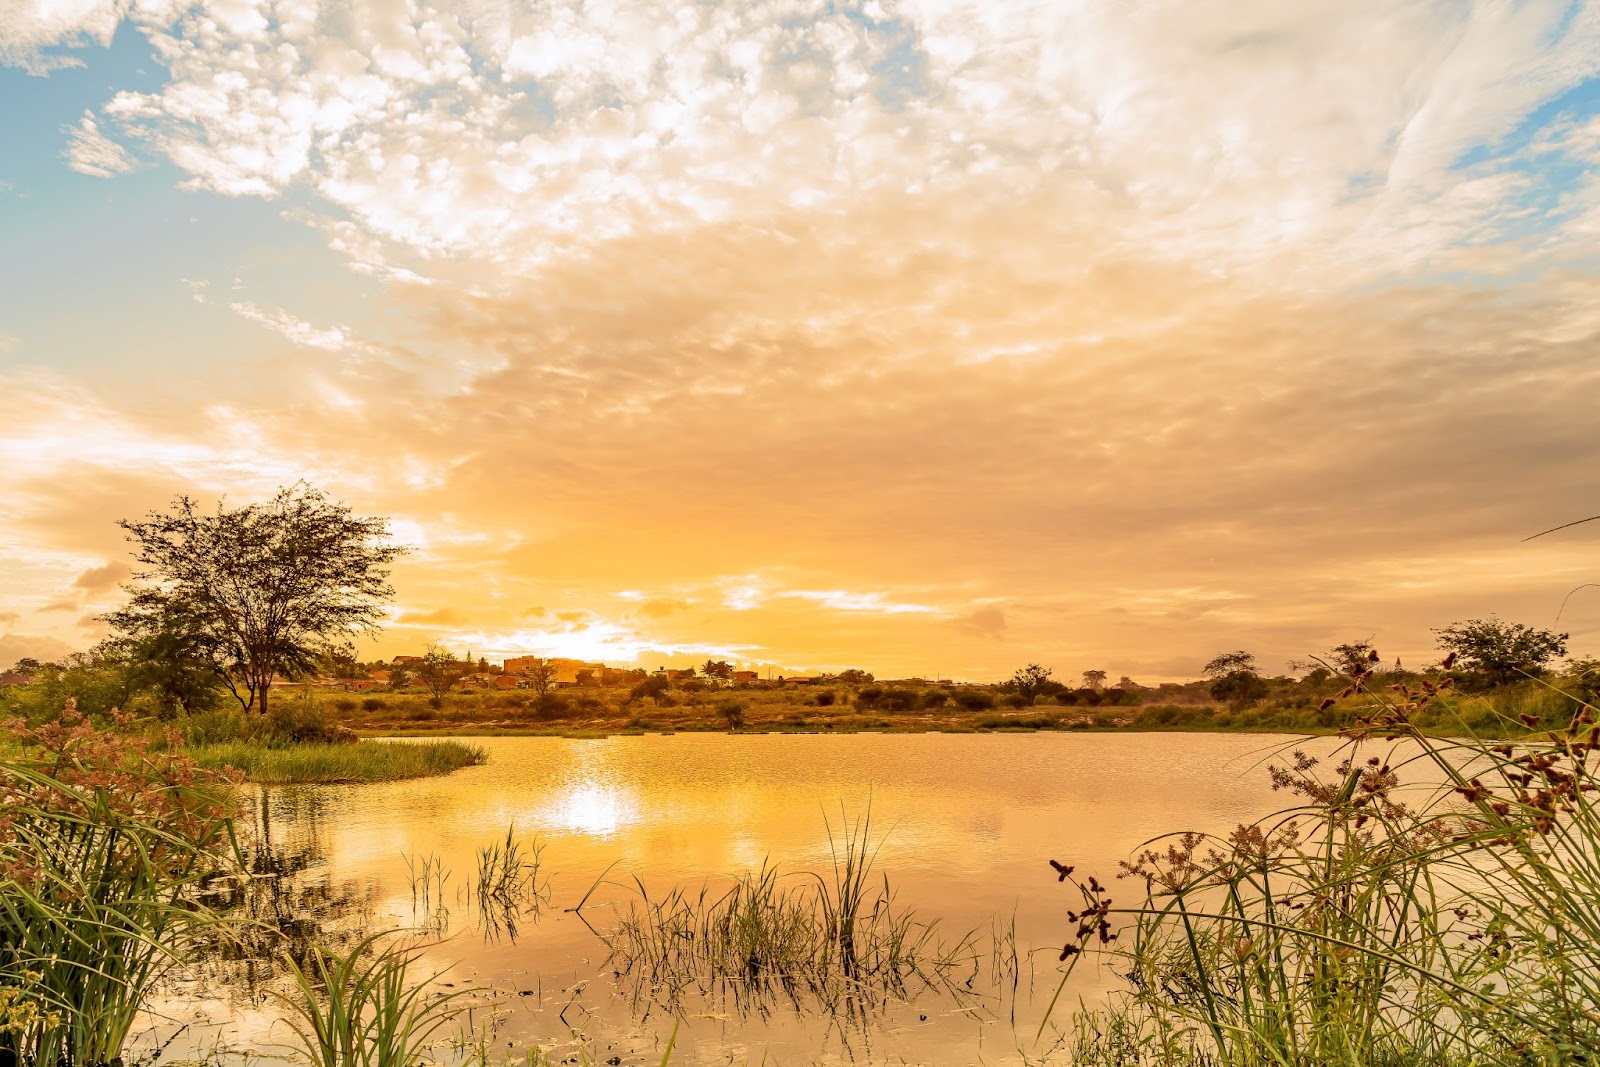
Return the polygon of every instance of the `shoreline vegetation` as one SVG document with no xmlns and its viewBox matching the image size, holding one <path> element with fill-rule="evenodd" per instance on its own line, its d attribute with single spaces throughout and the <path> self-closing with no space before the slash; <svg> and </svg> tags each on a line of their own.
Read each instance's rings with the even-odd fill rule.
<svg viewBox="0 0 1600 1067">
<path fill-rule="evenodd" d="M 788 685 L 780 688 L 703 690 L 671 703 L 629 701 L 625 690 L 569 689 L 538 696 L 516 691 L 454 692 L 439 698 L 416 692 L 314 693 L 306 697 L 329 724 L 358 736 L 408 738 L 539 736 L 579 738 L 657 734 L 725 732 L 764 734 L 1099 732 L 1228 732 L 1334 735 L 1360 711 L 1364 698 L 1355 694 L 1331 699 L 1289 690 L 1278 700 L 1241 705 L 1204 700 L 1189 690 L 1190 703 L 1137 703 L 1123 696 L 1116 703 L 1064 704 L 1051 697 L 1019 705 L 998 687 Z M 1470 693 L 1450 692 L 1425 712 L 1417 727 L 1429 734 L 1516 737 L 1564 726 L 1585 700 L 1569 679 L 1524 679 Z M 1385 683 L 1418 686 L 1430 683 L 1427 675 L 1410 675 Z"/>
<path fill-rule="evenodd" d="M 453 740 L 385 743 L 363 739 L 354 743 L 305 743 L 275 748 L 243 742 L 224 743 L 192 747 L 186 750 L 198 767 L 209 770 L 236 770 L 249 782 L 264 785 L 373 783 L 437 776 L 484 763 L 487 758 L 483 748 Z"/>
<path fill-rule="evenodd" d="M 1453 676 L 1380 694 L 1367 671 L 1356 678 L 1338 766 L 1286 750 L 1267 773 L 1291 806 L 1223 835 L 1173 832 L 1110 871 L 1078 870 L 1071 856 L 1039 856 L 1039 893 L 1061 893 L 1067 910 L 1056 943 L 1027 950 L 1055 956 L 1059 984 L 1037 1028 L 1016 1031 L 1030 1062 L 1088 1067 L 1320 1067 L 1325 1064 L 1534 1067 L 1596 1062 L 1600 1044 L 1600 774 L 1590 757 L 1600 746 L 1600 714 L 1582 701 L 1564 726 L 1514 741 L 1433 738 L 1419 726 L 1457 698 Z M 115 1063 L 135 1036 L 131 1028 L 161 980 L 206 941 L 262 937 L 260 925 L 228 914 L 216 887 L 253 882 L 236 827 L 240 801 L 229 776 L 196 766 L 196 752 L 404 748 L 403 743 L 259 739 L 183 744 L 174 732 L 156 737 L 126 713 L 96 723 L 68 704 L 52 722 L 12 726 L 12 750 L 0 763 L 6 818 L 0 840 L 0 1059 L 22 1065 Z M 857 992 L 937 987 L 957 971 L 1007 956 L 962 937 L 945 943 L 870 870 L 875 848 L 865 815 L 834 838 L 833 877 L 782 890 L 773 866 L 748 875 L 722 896 L 685 888 L 637 898 L 603 939 L 611 951 L 603 965 L 654 992 L 628 1002 L 641 1016 L 706 983 L 730 1005 L 804 992 L 825 1023 L 829 1003 L 854 1004 Z M 310 1061 L 345 1064 L 380 1046 L 413 1064 L 431 1036 L 467 1024 L 471 990 L 417 972 L 420 942 L 399 930 L 345 946 L 310 942 L 300 957 L 276 950 L 298 979 L 284 999 Z M 503 847 L 479 850 L 478 897 L 515 902 L 538 892 L 538 845 L 508 833 Z M 1125 980 L 1100 1003 L 1069 1008 L 1060 996 L 1079 961 L 1092 954 Z M 280 733 L 312 730 L 317 717 L 309 706 L 273 722 Z M 546 1062 L 536 1050 L 491 1060 L 486 1048 L 473 1067 Z"/>
</svg>

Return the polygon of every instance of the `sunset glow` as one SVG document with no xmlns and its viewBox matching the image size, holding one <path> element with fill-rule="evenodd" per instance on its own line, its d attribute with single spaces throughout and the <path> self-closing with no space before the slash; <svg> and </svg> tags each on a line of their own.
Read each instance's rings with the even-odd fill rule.
<svg viewBox="0 0 1600 1067">
<path fill-rule="evenodd" d="M 131 570 L 117 522 L 187 495 L 243 503 L 302 479 L 391 525 L 410 548 L 375 656 L 412 652 L 431 642 L 492 659 L 527 653 L 650 667 L 717 658 L 776 672 L 862 667 L 889 676 L 999 679 L 1026 662 L 1154 680 L 1192 677 L 1219 648 L 1252 648 L 1268 670 L 1346 639 L 1367 639 L 1410 664 L 1435 656 L 1430 628 L 1490 612 L 1572 632 L 1573 654 L 1600 653 L 1600 592 L 1574 589 L 1600 576 L 1596 524 L 1525 542 L 1525 537 L 1600 510 L 1600 4 L 1537 0 L 1518 4 L 997 2 L 990 0 L 472 2 L 442 0 L 20 0 L 0 13 L 0 663 L 91 646 Z M 575 792 L 572 824 L 614 829 L 615 801 Z"/>
</svg>

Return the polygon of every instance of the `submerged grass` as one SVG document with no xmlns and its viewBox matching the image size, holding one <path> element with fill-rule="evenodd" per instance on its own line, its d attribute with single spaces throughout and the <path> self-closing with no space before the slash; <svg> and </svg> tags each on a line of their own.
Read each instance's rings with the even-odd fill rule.
<svg viewBox="0 0 1600 1067">
<path fill-rule="evenodd" d="M 300 744 L 277 749 L 237 742 L 190 747 L 188 753 L 201 767 L 237 769 L 253 782 L 265 784 L 289 784 L 379 782 L 441 775 L 486 762 L 486 754 L 480 746 L 453 741 L 395 742 L 364 741 L 353 744 Z"/>
</svg>

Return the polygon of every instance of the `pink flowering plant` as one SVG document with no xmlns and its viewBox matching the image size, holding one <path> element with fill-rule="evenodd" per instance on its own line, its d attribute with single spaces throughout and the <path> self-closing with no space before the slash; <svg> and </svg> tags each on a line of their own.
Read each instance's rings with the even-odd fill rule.
<svg viewBox="0 0 1600 1067">
<path fill-rule="evenodd" d="M 158 752 L 125 715 L 115 715 L 110 729 L 93 725 L 69 702 L 58 720 L 31 727 L 16 719 L 6 724 L 13 749 L 0 763 L 0 987 L 26 1008 L 13 1009 L 0 1033 L 0 1062 L 53 1067 L 103 1067 L 118 1062 L 143 1000 L 189 938 L 218 919 L 193 900 L 193 889 L 204 875 L 228 864 L 237 850 L 232 834 L 230 777 L 198 769 L 173 745 Z"/>
</svg>

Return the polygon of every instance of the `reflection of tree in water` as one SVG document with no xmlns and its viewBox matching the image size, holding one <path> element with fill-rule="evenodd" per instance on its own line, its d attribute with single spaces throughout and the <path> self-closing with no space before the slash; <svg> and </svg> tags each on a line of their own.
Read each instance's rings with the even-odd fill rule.
<svg viewBox="0 0 1600 1067">
<path fill-rule="evenodd" d="M 200 944 L 195 969 L 249 1002 L 260 1003 L 267 988 L 285 974 L 284 956 L 308 967 L 312 944 L 344 951 L 370 931 L 375 887 L 351 881 L 334 883 L 329 872 L 325 838 L 325 814 L 329 799 L 321 790 L 263 788 L 243 801 L 238 825 L 243 871 L 213 875 L 202 888 L 202 902 L 231 920 Z"/>
</svg>

